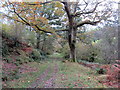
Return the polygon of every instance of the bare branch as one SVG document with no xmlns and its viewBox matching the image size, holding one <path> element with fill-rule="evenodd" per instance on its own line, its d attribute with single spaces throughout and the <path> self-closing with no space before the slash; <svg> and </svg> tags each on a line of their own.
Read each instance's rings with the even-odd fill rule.
<svg viewBox="0 0 120 90">
<path fill-rule="evenodd" d="M 77 2 L 79 1 L 75 2 L 74 9 L 74 14 L 76 12 L 77 8 L 79 2 Z"/>
<path fill-rule="evenodd" d="M 70 12 L 68 7 L 68 3 L 66 2 L 62 2 L 64 5 L 65 10 L 70 21 L 71 17 Z"/>
<path fill-rule="evenodd" d="M 83 14 L 89 14 L 95 12 L 95 10 L 96 10 L 98 6 L 101 2 L 98 2 L 92 10 L 85 12 L 80 12 L 82 13 L 79 12 L 71 16 L 75 17 L 78 16 L 79 16 Z"/>
<path fill-rule="evenodd" d="M 102 20 L 94 21 L 87 20 L 83 21 L 79 23 L 78 24 L 76 27 L 79 27 L 84 25 L 85 24 L 95 25 L 101 21 Z"/>
<path fill-rule="evenodd" d="M 84 9 L 82 10 L 85 10 L 87 8 L 88 4 L 85 0 L 83 0 L 85 3 L 86 4 Z"/>
</svg>

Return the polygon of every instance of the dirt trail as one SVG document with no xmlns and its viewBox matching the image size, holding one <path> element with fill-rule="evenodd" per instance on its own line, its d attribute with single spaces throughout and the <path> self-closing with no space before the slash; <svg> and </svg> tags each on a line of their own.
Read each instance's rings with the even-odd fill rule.
<svg viewBox="0 0 120 90">
<path fill-rule="evenodd" d="M 54 64 L 54 69 L 53 72 L 51 72 L 51 77 L 48 80 L 45 80 L 49 74 L 49 73 L 51 70 L 50 69 L 53 67 L 50 66 L 43 72 L 43 74 L 40 75 L 28 88 L 38 88 L 40 84 L 43 84 L 43 88 L 54 88 L 55 85 L 54 80 L 56 79 L 56 74 L 58 72 L 58 65 L 56 63 Z M 43 83 L 44 83 L 44 84 Z"/>
<path fill-rule="evenodd" d="M 40 75 L 28 88 L 37 88 L 39 84 L 43 83 L 44 80 L 48 74 L 48 73 L 50 70 L 50 66 L 43 72 L 44 73 Z"/>
<path fill-rule="evenodd" d="M 56 74 L 58 71 L 58 65 L 56 63 L 54 67 L 54 72 L 52 74 L 51 78 L 46 81 L 44 85 L 44 88 L 54 88 L 55 86 L 54 80 L 56 79 Z"/>
</svg>

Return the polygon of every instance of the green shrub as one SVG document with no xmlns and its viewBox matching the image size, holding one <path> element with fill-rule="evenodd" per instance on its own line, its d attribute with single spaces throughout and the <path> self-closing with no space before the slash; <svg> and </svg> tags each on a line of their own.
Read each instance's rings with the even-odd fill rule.
<svg viewBox="0 0 120 90">
<path fill-rule="evenodd" d="M 7 45 L 7 41 L 6 43 L 5 40 L 2 40 L 2 56 L 10 55 L 9 54 L 9 50 L 8 52 L 9 48 Z"/>
<path fill-rule="evenodd" d="M 97 56 L 99 52 L 99 50 L 98 49 L 91 45 L 80 42 L 76 44 L 76 55 L 77 59 L 85 60 L 90 62 L 94 62 L 95 61 Z"/>
<path fill-rule="evenodd" d="M 16 59 L 15 65 L 16 64 L 17 65 L 25 63 L 28 63 L 30 58 L 24 55 L 25 56 L 21 55 L 17 58 Z"/>
<path fill-rule="evenodd" d="M 94 62 L 102 64 L 105 64 L 105 60 L 101 57 L 98 56 L 95 60 Z"/>
<path fill-rule="evenodd" d="M 35 61 L 39 62 L 40 60 L 44 60 L 46 56 L 47 55 L 42 52 L 36 49 L 33 49 L 33 52 L 28 56 Z"/>
<path fill-rule="evenodd" d="M 8 56 L 7 56 L 2 60 L 4 60 L 8 63 L 12 63 L 13 61 L 13 59 Z"/>
<path fill-rule="evenodd" d="M 2 56 L 5 57 L 8 55 L 11 55 L 12 53 L 16 53 L 16 49 L 19 48 L 21 48 L 21 43 L 19 43 L 19 41 L 17 37 L 9 35 L 9 34 L 3 31 L 2 34 L 2 49 L 1 47 L 2 51 Z"/>
<path fill-rule="evenodd" d="M 16 73 L 18 73 L 18 70 L 14 71 L 9 71 L 9 74 L 7 74 L 3 72 L 2 73 L 2 81 L 6 81 L 15 79 L 19 79 L 20 76 Z"/>
<path fill-rule="evenodd" d="M 69 46 L 70 45 L 66 44 L 61 48 L 60 48 L 59 52 L 63 55 L 63 58 L 68 59 L 69 57 L 70 49 L 69 51 Z"/>
<path fill-rule="evenodd" d="M 96 68 L 97 75 L 98 74 L 105 74 L 106 72 L 106 70 L 102 68 Z"/>
</svg>

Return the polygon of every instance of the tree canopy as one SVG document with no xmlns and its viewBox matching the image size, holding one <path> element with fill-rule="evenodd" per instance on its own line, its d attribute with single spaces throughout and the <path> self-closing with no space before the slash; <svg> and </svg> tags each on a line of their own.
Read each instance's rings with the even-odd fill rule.
<svg viewBox="0 0 120 90">
<path fill-rule="evenodd" d="M 3 13 L 3 16 L 26 25 L 30 26 L 36 30 L 42 32 L 54 34 L 59 37 L 61 35 L 58 33 L 65 31 L 69 32 L 67 34 L 67 35 L 70 51 L 70 57 L 74 62 L 76 59 L 76 53 L 75 49 L 76 37 L 77 33 L 83 25 L 87 24 L 91 25 L 95 25 L 98 23 L 106 21 L 111 16 L 112 12 L 112 6 L 111 1 L 91 0 L 93 1 L 87 0 L 78 0 L 75 2 L 69 2 L 69 0 L 50 0 L 42 2 L 41 1 L 33 2 L 23 2 L 25 1 L 21 2 L 10 2 L 9 0 L 2 3 L 4 4 L 2 6 L 6 11 L 7 9 L 6 13 Z"/>
</svg>

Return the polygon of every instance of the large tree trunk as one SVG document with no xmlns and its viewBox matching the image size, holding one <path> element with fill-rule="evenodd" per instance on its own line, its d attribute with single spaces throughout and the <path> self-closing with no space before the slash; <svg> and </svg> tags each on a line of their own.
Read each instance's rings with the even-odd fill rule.
<svg viewBox="0 0 120 90">
<path fill-rule="evenodd" d="M 76 55 L 75 44 L 69 44 L 70 50 L 70 59 L 74 62 L 76 62 Z"/>
<path fill-rule="evenodd" d="M 64 4 L 65 10 L 67 14 L 69 22 L 69 26 L 68 35 L 68 40 L 70 51 L 70 59 L 74 62 L 76 62 L 76 52 L 75 48 L 76 38 L 76 29 L 74 19 L 75 18 L 71 15 L 70 10 L 70 6 L 69 8 L 70 4 L 71 3 L 69 3 L 65 0 L 66 1 L 62 4 Z"/>
<path fill-rule="evenodd" d="M 74 62 L 76 62 L 76 46 L 75 48 L 76 40 L 76 29 L 73 29 L 73 28 L 69 30 L 68 35 L 68 40 L 70 51 L 70 59 Z"/>
</svg>

